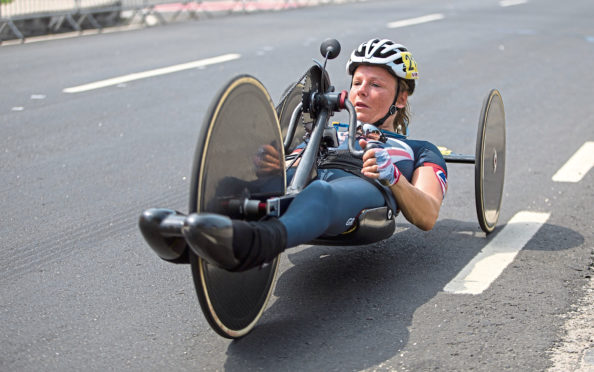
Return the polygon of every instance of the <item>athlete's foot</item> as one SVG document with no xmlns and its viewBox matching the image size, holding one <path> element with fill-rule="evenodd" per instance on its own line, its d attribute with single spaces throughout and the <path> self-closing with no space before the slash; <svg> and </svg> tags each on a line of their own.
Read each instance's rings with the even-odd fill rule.
<svg viewBox="0 0 594 372">
<path fill-rule="evenodd" d="M 275 218 L 259 222 L 248 222 L 240 220 L 232 220 L 225 216 L 208 213 L 190 214 L 186 219 L 182 231 L 187 242 L 194 253 L 210 263 L 230 271 L 245 271 L 271 261 L 286 248 L 286 230 L 283 224 Z"/>
</svg>

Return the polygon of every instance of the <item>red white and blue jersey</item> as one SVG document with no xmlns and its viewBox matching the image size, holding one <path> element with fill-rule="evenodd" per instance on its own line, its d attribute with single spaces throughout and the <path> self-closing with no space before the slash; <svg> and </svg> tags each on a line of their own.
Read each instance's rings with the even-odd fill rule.
<svg viewBox="0 0 594 372">
<path fill-rule="evenodd" d="M 446 164 L 438 148 L 428 141 L 411 140 L 403 138 L 393 138 L 389 137 L 384 145 L 391 157 L 392 161 L 406 179 L 410 181 L 415 170 L 420 167 L 427 166 L 432 167 L 435 175 L 441 187 L 444 198 L 447 190 L 447 169 Z"/>
<path fill-rule="evenodd" d="M 432 167 L 441 187 L 444 198 L 447 190 L 447 167 L 442 155 L 438 148 L 428 141 L 412 140 L 393 132 L 381 130 L 382 134 L 387 138 L 385 143 L 374 141 L 387 150 L 391 157 L 393 163 L 397 166 L 403 176 L 410 182 L 414 172 L 418 167 L 428 166 Z M 348 134 L 344 131 L 339 131 L 339 149 L 348 149 Z M 343 124 L 335 124 L 335 126 L 344 127 L 349 125 Z M 360 149 L 358 142 L 356 140 L 355 148 Z"/>
<path fill-rule="evenodd" d="M 414 171 L 418 168 L 425 166 L 431 167 L 441 187 L 444 198 L 447 190 L 447 167 L 442 155 L 438 148 L 428 141 L 413 140 L 399 134 L 384 130 L 380 130 L 386 140 L 385 142 L 374 141 L 374 143 L 386 149 L 390 155 L 392 161 L 406 179 L 411 182 Z M 348 133 L 346 132 L 347 124 L 337 123 L 333 123 L 338 130 L 339 146 L 335 149 L 340 150 L 348 150 Z M 303 143 L 293 152 L 298 152 L 302 151 L 305 144 Z M 357 150 L 361 149 L 357 140 L 355 146 Z"/>
<path fill-rule="evenodd" d="M 386 206 L 395 212 L 399 210 L 396 199 L 391 189 L 376 180 L 363 176 L 361 172 L 362 159 L 352 156 L 348 149 L 347 132 L 338 130 L 339 147 L 330 149 L 318 159 L 316 176 L 308 186 L 296 197 L 287 211 L 281 218 L 287 229 L 288 240 L 291 246 L 309 241 L 323 235 L 336 236 L 352 228 L 361 211 L 365 209 Z M 411 140 L 392 132 L 383 131 L 379 133 L 377 129 L 367 134 L 370 139 L 372 134 L 383 141 L 374 143 L 387 150 L 393 163 L 398 167 L 402 176 L 411 181 L 415 170 L 421 167 L 431 167 L 440 184 L 444 195 L 447 190 L 447 171 L 446 164 L 440 152 L 436 146 L 426 141 Z M 287 180 L 295 175 L 295 167 L 287 169 Z M 293 153 L 301 152 L 305 146 L 303 142 Z M 320 213 L 320 206 L 326 206 L 323 213 Z M 355 147 L 360 150 L 360 146 L 356 140 Z"/>
</svg>

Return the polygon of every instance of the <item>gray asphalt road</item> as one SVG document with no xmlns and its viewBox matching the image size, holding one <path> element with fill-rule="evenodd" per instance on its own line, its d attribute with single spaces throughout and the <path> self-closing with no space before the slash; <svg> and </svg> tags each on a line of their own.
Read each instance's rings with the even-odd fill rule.
<svg viewBox="0 0 594 372">
<path fill-rule="evenodd" d="M 565 6 L 551 0 L 531 1 L 510 6 L 494 1 L 401 1 L 379 1 L 214 19 L 126 32 L 0 47 L 0 198 L 0 369 L 8 371 L 47 370 L 357 370 L 496 370 L 539 371 L 554 367 L 553 354 L 566 339 L 577 306 L 592 307 L 584 301 L 592 272 L 594 172 L 590 171 L 578 183 L 556 182 L 551 178 L 584 143 L 594 141 L 592 97 L 594 48 L 594 7 L 589 0 L 576 0 Z M 344 53 L 328 65 L 332 82 L 339 90 L 349 87 L 344 68 L 349 51 L 362 41 L 378 35 L 399 40 L 411 48 L 420 67 L 421 79 L 413 100 L 412 138 L 425 138 L 463 153 L 473 153 L 480 103 L 491 88 L 500 89 L 506 107 L 508 159 L 503 207 L 498 231 L 488 238 L 481 232 L 475 217 L 473 167 L 451 164 L 448 194 L 437 226 L 429 233 L 420 232 L 399 218 L 398 233 L 385 242 L 365 247 L 299 247 L 286 252 L 272 302 L 252 334 L 234 343 L 212 332 L 199 310 L 188 267 L 171 265 L 159 260 L 143 242 L 135 223 L 142 209 L 161 206 L 186 211 L 192 156 L 202 117 L 217 89 L 234 74 L 249 73 L 259 78 L 277 101 L 285 87 L 309 67 L 323 38 L 334 37 L 341 41 Z M 498 278 L 481 294 L 454 294 L 443 289 L 521 211 L 540 212 L 550 216 Z M 236 60 L 77 93 L 63 93 L 65 88 L 230 53 L 242 56 Z M 590 334 L 572 342 L 558 370 L 575 370 L 594 343 Z M 440 13 L 440 20 L 399 28 L 388 28 L 390 22 Z"/>
</svg>

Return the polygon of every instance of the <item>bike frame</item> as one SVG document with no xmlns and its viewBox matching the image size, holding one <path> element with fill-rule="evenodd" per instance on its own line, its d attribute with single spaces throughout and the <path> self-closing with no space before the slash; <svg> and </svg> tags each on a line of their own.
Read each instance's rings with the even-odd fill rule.
<svg viewBox="0 0 594 372">
<path fill-rule="evenodd" d="M 346 109 L 349 114 L 349 136 L 348 143 L 350 152 L 355 156 L 361 158 L 363 154 L 363 150 L 356 150 L 355 145 L 357 117 L 354 107 L 346 97 L 346 92 L 336 93 L 332 92 L 326 93 L 316 93 L 312 93 L 310 108 L 307 109 L 316 117 L 315 124 L 310 135 L 308 144 L 303 152 L 302 158 L 291 181 L 287 189 L 287 195 L 295 196 L 310 182 L 320 151 L 324 134 L 327 129 L 336 130 L 328 125 L 331 114 Z M 299 104 L 292 114 L 291 120 L 287 136 L 284 142 L 286 148 L 292 141 L 300 115 L 303 111 L 303 104 Z"/>
</svg>

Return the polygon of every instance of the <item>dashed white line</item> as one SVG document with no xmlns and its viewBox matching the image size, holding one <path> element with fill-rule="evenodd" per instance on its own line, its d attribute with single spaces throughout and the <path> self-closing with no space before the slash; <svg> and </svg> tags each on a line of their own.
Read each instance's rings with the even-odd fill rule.
<svg viewBox="0 0 594 372">
<path fill-rule="evenodd" d="M 478 295 L 484 291 L 500 276 L 503 271 L 515 258 L 518 253 L 549 218 L 550 213 L 540 213 L 523 211 L 516 214 L 498 234 L 482 249 L 480 253 L 476 256 L 461 270 L 457 276 L 453 279 L 444 287 L 444 291 L 456 294 L 469 294 Z"/>
<path fill-rule="evenodd" d="M 524 4 L 528 2 L 527 0 L 503 0 L 499 2 L 499 5 L 502 7 L 506 7 L 519 5 Z"/>
<path fill-rule="evenodd" d="M 588 141 L 581 146 L 578 150 L 555 174 L 552 178 L 553 181 L 558 182 L 579 182 L 589 171 L 594 165 L 594 141 Z"/>
<path fill-rule="evenodd" d="M 434 14 L 431 14 L 415 18 L 407 19 L 388 23 L 387 26 L 389 28 L 397 28 L 409 26 L 419 24 L 430 22 L 443 19 L 445 15 L 438 13 Z"/>
<path fill-rule="evenodd" d="M 226 62 L 240 58 L 240 54 L 227 54 L 219 56 L 171 66 L 137 73 L 130 74 L 86 84 L 63 89 L 63 93 L 78 93 L 125 83 L 133 81 L 158 76 L 209 65 Z"/>
</svg>

